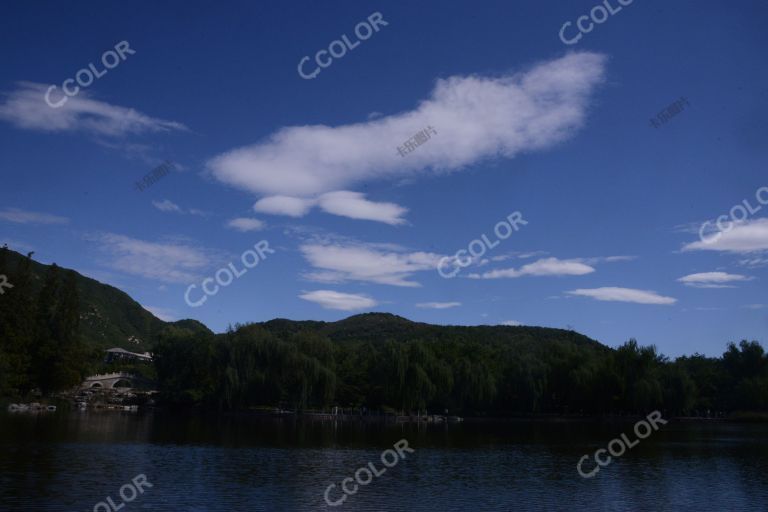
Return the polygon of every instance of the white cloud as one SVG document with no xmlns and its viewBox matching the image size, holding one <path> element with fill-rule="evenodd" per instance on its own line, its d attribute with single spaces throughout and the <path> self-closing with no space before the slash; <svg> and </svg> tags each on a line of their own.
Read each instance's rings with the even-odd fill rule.
<svg viewBox="0 0 768 512">
<path fill-rule="evenodd" d="M 183 124 L 150 117 L 131 108 L 120 107 L 96 100 L 90 99 L 88 91 L 82 90 L 75 96 L 70 97 L 61 107 L 53 108 L 46 103 L 45 96 L 49 86 L 43 84 L 28 82 L 17 82 L 18 88 L 7 95 L 6 101 L 0 105 L 0 117 L 20 128 L 50 132 L 81 131 L 104 136 L 121 136 L 148 132 L 179 131 L 188 130 Z M 52 94 L 51 101 L 55 105 L 63 95 L 60 89 Z"/>
<path fill-rule="evenodd" d="M 195 215 L 204 217 L 209 215 L 209 213 L 198 209 L 193 208 L 186 210 L 175 203 L 167 199 L 162 200 L 164 201 L 159 201 L 153 200 L 152 204 L 158 209 L 165 212 L 169 212 L 178 213 L 184 215 Z"/>
<path fill-rule="evenodd" d="M 257 231 L 265 228 L 265 224 L 263 221 L 253 218 L 235 218 L 227 221 L 227 226 L 242 232 Z"/>
<path fill-rule="evenodd" d="M 643 304 L 673 304 L 678 300 L 671 297 L 662 296 L 653 291 L 616 287 L 603 287 L 591 289 L 578 289 L 566 292 L 567 293 L 573 295 L 589 297 L 602 301 L 610 301 L 627 302 Z"/>
<path fill-rule="evenodd" d="M 258 212 L 295 217 L 301 217 L 307 214 L 313 207 L 317 206 L 327 213 L 354 219 L 378 221 L 393 225 L 403 224 L 407 221 L 401 217 L 409 210 L 396 204 L 387 202 L 377 202 L 368 200 L 363 193 L 348 191 L 336 191 L 322 194 L 316 199 L 311 199 L 286 196 L 272 196 L 261 199 L 254 204 L 254 210 Z"/>
<path fill-rule="evenodd" d="M 415 306 L 419 308 L 430 309 L 447 309 L 456 307 L 461 306 L 462 302 L 428 302 L 424 303 L 419 303 Z"/>
<path fill-rule="evenodd" d="M 439 171 L 457 170 L 486 158 L 498 157 L 511 158 L 523 152 L 545 148 L 571 137 L 585 123 L 590 97 L 604 77 L 605 56 L 587 52 L 577 52 L 538 65 L 527 71 L 499 77 L 456 76 L 438 80 L 429 98 L 422 100 L 414 110 L 358 123 L 339 126 L 318 125 L 285 127 L 273 133 L 263 142 L 235 149 L 211 159 L 207 164 L 213 175 L 220 181 L 260 195 L 281 195 L 306 197 L 347 188 L 352 185 L 371 179 L 398 179 L 414 176 L 426 170 Z M 437 127 L 437 135 L 406 158 L 399 157 L 395 147 L 429 124 Z"/>
<path fill-rule="evenodd" d="M 167 199 L 163 200 L 164 201 L 159 201 L 153 200 L 152 203 L 156 208 L 162 211 L 169 212 L 184 213 L 180 206 Z"/>
<path fill-rule="evenodd" d="M 422 252 L 406 252 L 392 246 L 384 246 L 368 244 L 341 243 L 311 244 L 302 245 L 300 249 L 309 263 L 320 271 L 305 275 L 311 280 L 336 283 L 350 281 L 359 281 L 407 287 L 417 287 L 422 286 L 417 282 L 409 280 L 413 273 L 426 270 L 434 271 L 441 255 Z"/>
<path fill-rule="evenodd" d="M 594 268 L 577 259 L 563 260 L 553 257 L 538 260 L 532 263 L 524 265 L 519 269 L 513 268 L 492 270 L 481 274 L 470 274 L 468 277 L 475 279 L 485 279 L 516 278 L 524 276 L 554 276 L 577 275 L 583 275 L 595 272 Z"/>
<path fill-rule="evenodd" d="M 279 195 L 262 198 L 254 204 L 254 210 L 261 213 L 265 213 L 277 215 L 284 215 L 294 217 L 301 217 L 307 214 L 315 204 L 314 200 Z"/>
<path fill-rule="evenodd" d="M 369 308 L 376 306 L 379 302 L 369 297 L 364 295 L 343 293 L 330 290 L 315 290 L 317 291 L 306 292 L 298 296 L 305 300 L 316 303 L 326 309 L 330 309 L 348 311 Z"/>
<path fill-rule="evenodd" d="M 768 304 L 749 304 L 742 307 L 745 307 L 743 308 L 751 309 L 755 310 L 768 309 Z"/>
<path fill-rule="evenodd" d="M 768 218 L 760 218 L 733 224 L 732 229 L 728 231 L 722 231 L 704 236 L 704 240 L 700 240 L 688 244 L 683 247 L 683 251 L 701 250 L 718 251 L 743 254 L 764 251 L 768 251 Z"/>
<path fill-rule="evenodd" d="M 750 258 L 747 258 L 739 261 L 738 264 L 750 268 L 757 268 L 761 267 L 768 266 L 768 258 L 762 257 L 754 257 Z"/>
<path fill-rule="evenodd" d="M 382 202 L 375 202 L 365 199 L 365 195 L 361 193 L 348 191 L 337 191 L 321 195 L 318 202 L 321 209 L 330 214 L 356 219 L 377 221 L 393 225 L 403 224 L 406 220 L 401 217 L 409 210 L 394 203 Z"/>
<path fill-rule="evenodd" d="M 752 280 L 754 278 L 738 274 L 731 274 L 723 272 L 706 272 L 687 275 L 678 279 L 678 281 L 688 286 L 702 288 L 726 288 L 731 287 L 727 283 L 746 281 Z"/>
<path fill-rule="evenodd" d="M 15 223 L 26 224 L 65 224 L 69 223 L 69 219 L 64 217 L 43 213 L 29 211 L 16 208 L 6 208 L 0 212 L 0 219 Z"/>
<path fill-rule="evenodd" d="M 91 240 L 100 243 L 99 248 L 110 256 L 104 264 L 112 269 L 121 272 L 167 283 L 190 283 L 200 278 L 199 271 L 209 266 L 214 257 L 211 251 L 176 242 L 162 243 L 149 242 L 128 237 L 123 235 L 108 233 L 89 237 Z"/>
<path fill-rule="evenodd" d="M 581 261 L 591 265 L 605 262 L 609 263 L 616 262 L 632 261 L 638 258 L 636 256 L 624 255 L 617 256 L 597 257 L 590 258 L 586 258 Z"/>
<path fill-rule="evenodd" d="M 500 325 L 511 326 L 519 326 L 524 325 L 520 322 L 515 320 L 508 320 L 500 323 L 502 324 Z"/>
</svg>

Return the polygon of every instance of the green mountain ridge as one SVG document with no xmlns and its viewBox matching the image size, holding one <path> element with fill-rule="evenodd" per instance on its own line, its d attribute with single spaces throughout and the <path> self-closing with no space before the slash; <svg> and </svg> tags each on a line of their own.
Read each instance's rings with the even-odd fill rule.
<svg viewBox="0 0 768 512">
<path fill-rule="evenodd" d="M 464 336 L 479 340 L 539 341 L 543 342 L 562 341 L 607 348 L 599 342 L 577 332 L 548 327 L 487 325 L 473 326 L 437 325 L 413 321 L 390 313 L 370 312 L 355 315 L 332 322 L 278 318 L 263 322 L 256 322 L 248 325 L 258 325 L 277 335 L 289 335 L 304 331 L 315 331 L 335 341 L 355 340 L 360 341 L 392 340 L 401 341 L 417 338 L 436 340 Z M 80 324 L 82 340 L 91 348 L 103 349 L 117 347 L 136 352 L 151 351 L 161 332 L 171 326 L 195 332 L 213 333 L 208 327 L 196 320 L 188 319 L 166 322 L 158 318 L 122 290 L 81 274 L 74 270 L 61 268 L 62 272 L 71 272 L 75 274 L 80 303 Z M 50 266 L 31 260 L 31 269 L 34 293 L 37 294 L 42 286 L 43 279 Z M 13 273 L 26 256 L 9 249 L 6 272 Z"/>
<path fill-rule="evenodd" d="M 196 320 L 162 321 L 121 290 L 56 265 L 44 265 L 4 248 L 0 253 L 0 270 L 14 286 L 0 297 L 0 396 L 25 396 L 38 389 L 43 395 L 77 386 L 88 372 L 105 371 L 102 350 L 111 347 L 154 352 L 153 365 L 135 369 L 155 376 L 163 402 L 167 405 L 232 410 L 268 407 L 327 410 L 332 406 L 381 411 L 446 410 L 479 416 L 546 413 L 623 414 L 657 409 L 685 415 L 698 411 L 768 411 L 768 356 L 758 341 L 728 343 L 722 357 L 686 356 L 670 361 L 652 346 L 640 346 L 634 338 L 614 349 L 575 331 L 535 326 L 488 326 L 432 325 L 381 312 L 358 314 L 334 322 L 278 319 L 235 326 L 218 335 Z"/>
<path fill-rule="evenodd" d="M 74 270 L 61 268 L 64 273 L 74 273 L 79 297 L 80 334 L 82 339 L 89 348 L 103 349 L 117 347 L 136 352 L 150 351 L 162 330 L 171 325 L 191 330 L 198 330 L 210 332 L 206 326 L 196 320 L 189 319 L 172 322 L 165 322 L 149 312 L 122 290 L 83 275 Z M 32 293 L 36 296 L 42 288 L 45 276 L 51 266 L 31 260 L 30 264 Z M 0 273 L 13 275 L 26 256 L 9 249 L 7 255 L 6 268 L 0 269 Z M 13 293 L 12 288 L 6 293 Z"/>
</svg>

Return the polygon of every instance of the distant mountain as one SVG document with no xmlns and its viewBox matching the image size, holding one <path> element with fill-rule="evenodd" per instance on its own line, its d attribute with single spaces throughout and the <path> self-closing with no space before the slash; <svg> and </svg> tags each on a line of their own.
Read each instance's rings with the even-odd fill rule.
<svg viewBox="0 0 768 512">
<path fill-rule="evenodd" d="M 62 268 L 65 272 L 73 272 L 76 276 L 77 289 L 80 301 L 80 329 L 83 340 L 89 347 L 98 348 L 120 347 L 135 352 L 150 351 L 158 335 L 166 326 L 173 325 L 193 331 L 211 332 L 206 326 L 195 320 L 182 320 L 175 322 L 164 322 L 145 309 L 126 293 L 114 287 L 84 276 L 75 271 Z M 50 266 L 33 261 L 31 263 L 33 293 L 38 294 Z M 0 269 L 0 273 L 13 273 L 19 264 L 26 256 L 10 249 L 6 263 L 7 269 Z"/>
<path fill-rule="evenodd" d="M 478 341 L 505 341 L 520 345 L 521 349 L 527 345 L 545 345 L 555 342 L 566 342 L 602 349 L 608 349 L 595 340 L 573 331 L 552 328 L 523 326 L 446 326 L 415 322 L 393 314 L 373 312 L 355 315 L 335 322 L 313 321 L 298 321 L 280 318 L 256 324 L 282 338 L 301 332 L 315 332 L 336 342 L 357 341 L 383 342 L 388 340 L 403 341 L 418 339 L 434 340 L 463 338 Z M 169 325 L 195 332 L 213 333 L 203 324 L 193 319 L 166 322 L 156 317 L 123 291 L 72 271 L 77 277 L 77 287 L 80 300 L 80 317 L 82 337 L 89 346 L 100 348 L 120 347 L 132 351 L 141 352 L 151 350 L 160 332 Z M 49 265 L 31 261 L 35 293 L 38 293 Z M 8 261 L 9 271 L 13 272 L 19 263 L 26 256 L 10 250 Z"/>
<path fill-rule="evenodd" d="M 284 319 L 276 319 L 257 324 L 278 336 L 282 337 L 304 331 L 316 332 L 340 343 L 346 340 L 380 342 L 389 340 L 402 341 L 419 339 L 426 340 L 434 340 L 464 338 L 479 341 L 505 341 L 519 343 L 525 342 L 545 344 L 553 342 L 565 342 L 607 350 L 605 346 L 595 340 L 574 331 L 554 328 L 526 326 L 446 326 L 415 322 L 393 314 L 372 312 L 353 316 L 334 322 L 308 321 L 295 321 Z"/>
</svg>

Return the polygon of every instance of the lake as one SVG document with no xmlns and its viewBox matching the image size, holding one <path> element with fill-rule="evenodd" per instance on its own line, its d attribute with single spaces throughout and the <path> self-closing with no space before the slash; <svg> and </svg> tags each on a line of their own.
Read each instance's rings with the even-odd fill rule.
<svg viewBox="0 0 768 512">
<path fill-rule="evenodd" d="M 410 424 L 312 421 L 290 418 L 174 414 L 167 412 L 88 412 L 39 415 L 0 414 L 0 511 L 59 511 L 76 512 L 113 510 L 192 511 L 453 511 L 590 510 L 632 511 L 727 510 L 768 510 L 768 425 L 715 422 L 669 422 L 587 480 L 577 473 L 577 463 L 586 454 L 585 472 L 596 466 L 591 455 L 624 432 L 632 441 L 634 422 L 556 421 L 466 422 L 453 424 Z M 338 506 L 328 506 L 324 495 L 331 484 L 330 501 L 345 500 Z M 398 440 L 406 440 L 409 451 L 393 450 Z M 348 490 L 357 489 L 352 495 L 341 492 L 344 478 Z M 357 475 L 367 486 L 350 480 Z"/>
</svg>

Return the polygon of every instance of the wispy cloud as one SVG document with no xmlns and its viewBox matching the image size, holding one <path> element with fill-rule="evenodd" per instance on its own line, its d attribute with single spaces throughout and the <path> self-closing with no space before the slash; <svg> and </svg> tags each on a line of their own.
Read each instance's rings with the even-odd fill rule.
<svg viewBox="0 0 768 512">
<path fill-rule="evenodd" d="M 152 202 L 153 206 L 159 210 L 166 212 L 171 212 L 182 213 L 183 211 L 180 206 L 167 199 L 161 201 L 153 200 Z"/>
<path fill-rule="evenodd" d="M 488 279 L 517 278 L 525 276 L 551 276 L 584 275 L 594 272 L 595 268 L 577 259 L 562 260 L 553 257 L 538 260 L 532 263 L 526 264 L 518 269 L 514 268 L 498 269 L 485 272 L 481 274 L 471 274 L 467 277 L 475 279 Z"/>
<path fill-rule="evenodd" d="M 69 223 L 69 218 L 44 213 L 36 212 L 14 208 L 6 208 L 0 211 L 0 219 L 10 222 L 22 224 L 65 224 Z"/>
<path fill-rule="evenodd" d="M 572 295 L 589 297 L 601 301 L 609 301 L 626 302 L 642 304 L 656 304 L 667 305 L 677 303 L 677 299 L 660 295 L 653 291 L 616 287 L 603 287 L 591 289 L 576 289 L 565 293 Z"/>
<path fill-rule="evenodd" d="M 515 320 L 509 320 L 501 322 L 501 325 L 508 326 L 519 326 L 524 325 L 520 322 Z"/>
<path fill-rule="evenodd" d="M 102 136 L 118 137 L 133 134 L 188 130 L 183 124 L 151 117 L 130 108 L 116 106 L 89 98 L 89 91 L 81 90 L 78 95 L 69 98 L 67 102 L 58 108 L 53 108 L 46 103 L 45 95 L 49 86 L 31 82 L 17 82 L 17 89 L 7 94 L 5 102 L 0 105 L 0 118 L 20 128 L 48 132 L 80 131 Z"/>
<path fill-rule="evenodd" d="M 243 232 L 257 231 L 263 229 L 267 226 L 263 221 L 253 218 L 241 218 L 233 218 L 226 223 L 227 227 Z"/>
<path fill-rule="evenodd" d="M 760 218 L 734 223 L 730 231 L 723 231 L 708 235 L 705 235 L 705 239 L 686 244 L 682 250 L 687 251 L 699 250 L 716 251 L 744 254 L 768 251 L 768 218 Z"/>
<path fill-rule="evenodd" d="M 210 160 L 208 166 L 214 176 L 220 181 L 260 195 L 306 197 L 346 189 L 353 185 L 372 179 L 403 179 L 430 170 L 434 172 L 458 170 L 490 157 L 511 158 L 523 152 L 547 148 L 572 136 L 585 122 L 591 95 L 604 78 L 605 56 L 595 53 L 577 52 L 538 65 L 524 72 L 498 77 L 456 76 L 438 80 L 430 96 L 411 111 L 336 127 L 322 125 L 285 127 L 273 133 L 263 142 L 229 151 Z M 396 148 L 402 141 L 428 125 L 436 126 L 439 135 L 405 159 L 398 156 Z"/>
<path fill-rule="evenodd" d="M 764 257 L 760 257 L 756 256 L 757 257 L 746 258 L 738 261 L 739 265 L 750 268 L 757 268 L 761 267 L 768 266 L 768 258 Z"/>
<path fill-rule="evenodd" d="M 417 287 L 422 285 L 409 279 L 417 271 L 434 270 L 441 255 L 423 252 L 408 252 L 395 246 L 368 244 L 360 244 L 352 242 L 331 242 L 322 244 L 315 243 L 302 245 L 300 249 L 309 263 L 320 271 L 307 274 L 306 277 L 316 281 L 337 283 L 349 281 L 358 281 L 407 287 Z"/>
<path fill-rule="evenodd" d="M 167 199 L 161 201 L 153 200 L 152 203 L 154 207 L 161 211 L 166 212 L 176 213 L 184 215 L 189 214 L 189 215 L 206 216 L 210 214 L 201 210 L 192 208 L 187 210 L 183 208 L 177 204 Z"/>
<path fill-rule="evenodd" d="M 731 274 L 723 272 L 707 272 L 703 273 L 697 273 L 684 276 L 677 280 L 687 286 L 702 288 L 727 288 L 734 287 L 727 283 L 748 281 L 753 279 L 752 277 L 736 274 Z"/>
<path fill-rule="evenodd" d="M 152 242 L 141 240 L 118 234 L 108 233 L 88 236 L 90 240 L 99 243 L 99 249 L 110 257 L 104 261 L 104 265 L 116 271 L 145 278 L 167 283 L 189 283 L 198 279 L 202 270 L 209 266 L 214 259 L 218 259 L 213 251 L 173 241 L 165 243 Z"/>
<path fill-rule="evenodd" d="M 416 307 L 426 309 L 447 309 L 461 306 L 463 304 L 460 302 L 427 302 L 425 303 L 420 303 L 416 304 Z"/>
<path fill-rule="evenodd" d="M 378 305 L 377 301 L 365 295 L 344 293 L 330 290 L 316 290 L 314 291 L 302 293 L 299 297 L 303 299 L 317 304 L 326 309 L 349 311 L 370 308 Z"/>
</svg>

